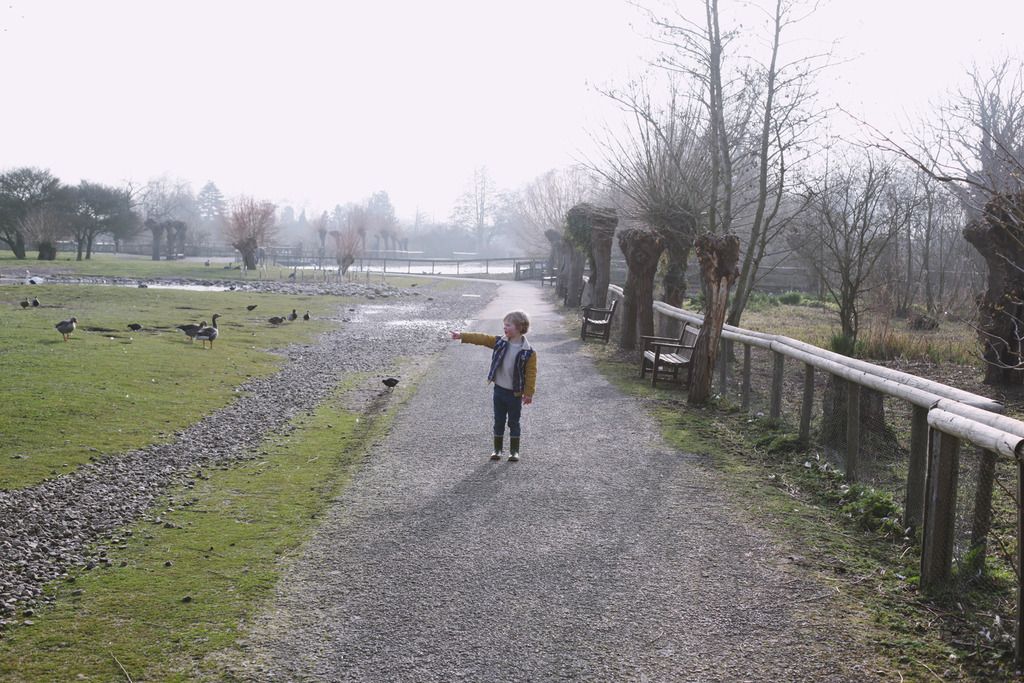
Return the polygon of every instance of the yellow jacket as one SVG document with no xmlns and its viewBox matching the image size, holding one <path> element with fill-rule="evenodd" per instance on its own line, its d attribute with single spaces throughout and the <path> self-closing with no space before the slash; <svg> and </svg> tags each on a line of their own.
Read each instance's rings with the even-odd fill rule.
<svg viewBox="0 0 1024 683">
<path fill-rule="evenodd" d="M 513 393 L 517 396 L 527 396 L 532 398 L 535 390 L 537 369 L 537 355 L 524 335 L 523 340 L 523 347 L 516 356 L 513 374 Z M 485 346 L 494 350 L 487 380 L 493 382 L 496 371 L 500 364 L 508 347 L 508 341 L 506 337 L 479 333 L 465 332 L 460 334 L 461 342 Z"/>
</svg>

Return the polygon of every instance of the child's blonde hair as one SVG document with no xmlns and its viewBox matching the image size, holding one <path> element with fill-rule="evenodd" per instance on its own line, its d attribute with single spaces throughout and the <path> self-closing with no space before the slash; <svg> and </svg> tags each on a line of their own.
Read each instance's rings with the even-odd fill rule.
<svg viewBox="0 0 1024 683">
<path fill-rule="evenodd" d="M 521 335 L 525 335 L 528 331 L 530 326 L 530 322 L 529 318 L 525 312 L 516 310 L 518 311 L 511 311 L 504 316 L 503 321 L 515 325 Z"/>
</svg>

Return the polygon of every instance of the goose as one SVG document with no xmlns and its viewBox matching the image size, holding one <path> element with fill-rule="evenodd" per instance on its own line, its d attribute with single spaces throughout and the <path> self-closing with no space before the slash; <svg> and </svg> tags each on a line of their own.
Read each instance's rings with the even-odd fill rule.
<svg viewBox="0 0 1024 683">
<path fill-rule="evenodd" d="M 205 349 L 205 342 L 209 341 L 211 350 L 214 341 L 218 335 L 217 321 L 221 314 L 214 314 L 212 317 L 212 326 L 208 327 L 204 327 L 196 333 L 195 338 L 200 339 Z"/>
<path fill-rule="evenodd" d="M 40 303 L 37 298 L 33 297 L 31 301 L 31 306 L 34 307 L 39 307 Z"/>
<path fill-rule="evenodd" d="M 194 341 L 196 334 L 200 329 L 204 328 L 208 325 L 204 319 L 200 324 L 185 324 L 177 326 L 176 329 L 182 330 L 191 341 Z"/>
<path fill-rule="evenodd" d="M 61 333 L 65 342 L 68 341 L 68 337 L 75 329 L 78 321 L 76 317 L 71 317 L 70 319 L 61 321 L 55 325 L 56 330 Z"/>
<path fill-rule="evenodd" d="M 279 325 L 285 322 L 285 318 L 278 316 L 274 316 L 270 318 L 267 321 L 274 325 Z"/>
<path fill-rule="evenodd" d="M 30 307 L 30 303 L 27 299 L 22 301 L 21 300 L 20 304 L 23 309 Z"/>
<path fill-rule="evenodd" d="M 141 324 L 135 323 L 131 323 L 127 326 L 129 330 L 133 331 L 137 331 L 141 330 L 143 326 Z"/>
<path fill-rule="evenodd" d="M 298 315 L 295 308 L 294 310 L 294 307 L 291 313 L 288 317 L 289 322 L 290 321 L 295 321 L 298 317 Z"/>
<path fill-rule="evenodd" d="M 309 311 L 307 310 L 303 316 L 302 316 L 304 321 L 309 321 L 311 318 Z"/>
</svg>

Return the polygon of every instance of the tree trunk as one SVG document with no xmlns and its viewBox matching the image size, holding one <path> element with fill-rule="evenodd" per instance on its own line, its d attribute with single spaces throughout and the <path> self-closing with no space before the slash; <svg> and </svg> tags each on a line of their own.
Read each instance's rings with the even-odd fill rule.
<svg viewBox="0 0 1024 683">
<path fill-rule="evenodd" d="M 624 301 L 622 317 L 622 331 L 619 345 L 622 350 L 632 350 L 636 347 L 637 335 L 651 335 L 654 329 L 653 312 L 654 290 L 654 281 L 660 256 L 664 249 L 664 242 L 657 233 L 631 228 L 620 232 L 618 239 L 620 248 L 626 258 L 628 269 L 626 284 L 624 290 Z"/>
<path fill-rule="evenodd" d="M 606 307 L 608 289 L 610 282 L 611 257 L 614 240 L 614 234 L 618 219 L 616 218 L 614 224 L 608 225 L 594 224 L 592 232 L 592 254 L 594 265 L 594 274 L 591 292 L 591 305 L 600 308 Z"/>
<path fill-rule="evenodd" d="M 610 280 L 611 253 L 614 239 L 614 233 L 618 223 L 618 217 L 615 208 L 594 206 L 588 203 L 581 203 L 573 206 L 567 213 L 568 236 L 578 247 L 584 249 L 591 265 L 590 291 L 590 306 L 605 307 L 607 298 L 607 291 Z"/>
<path fill-rule="evenodd" d="M 147 219 L 145 226 L 151 231 L 152 237 L 152 251 L 151 249 L 152 260 L 159 261 L 161 257 L 162 243 L 162 239 L 164 231 L 164 225 L 156 222 L 151 219 Z"/>
<path fill-rule="evenodd" d="M 83 261 L 84 245 L 84 238 L 78 238 L 76 241 L 76 261 Z"/>
<path fill-rule="evenodd" d="M 702 279 L 708 297 L 703 324 L 700 329 L 691 360 L 692 367 L 688 398 L 689 404 L 704 404 L 710 397 L 714 371 L 722 330 L 727 311 L 729 291 L 739 274 L 737 266 L 739 258 L 740 240 L 734 235 L 715 235 L 707 232 L 696 240 L 695 247 L 701 270 Z"/>
<path fill-rule="evenodd" d="M 51 241 L 43 241 L 38 244 L 38 260 L 46 260 L 51 261 L 56 260 L 57 252 L 57 245 Z"/>
<path fill-rule="evenodd" d="M 15 258 L 21 260 L 26 259 L 26 249 L 24 237 L 20 232 L 16 232 L 14 238 L 14 242 L 11 246 Z"/>
<path fill-rule="evenodd" d="M 666 249 L 667 263 L 666 271 L 662 279 L 663 291 L 662 301 L 670 305 L 681 309 L 687 288 L 686 277 L 687 263 L 690 251 L 690 244 L 677 244 Z"/>
<path fill-rule="evenodd" d="M 556 293 L 559 298 L 566 301 L 568 292 L 571 254 L 573 250 L 571 243 L 563 235 L 560 252 L 560 260 L 558 266 L 558 277 L 556 285 Z"/>
<path fill-rule="evenodd" d="M 1014 195 L 998 195 L 988 202 L 981 218 L 970 223 L 963 231 L 964 238 L 984 257 L 988 268 L 987 289 L 978 299 L 979 317 L 979 336 L 983 349 L 982 355 L 986 363 L 985 384 L 1005 386 L 1024 384 L 1024 353 L 1017 329 L 1024 313 L 1024 273 L 1015 265 L 1024 263 L 1024 192 Z"/>
<path fill-rule="evenodd" d="M 565 303 L 568 307 L 575 308 L 580 306 L 581 302 L 583 287 L 583 279 L 585 260 L 585 255 L 578 249 L 573 247 L 570 253 L 569 262 L 569 271 L 567 281 L 567 290 Z"/>
<path fill-rule="evenodd" d="M 243 265 L 246 270 L 256 270 L 258 263 L 257 255 L 258 251 L 258 246 L 256 238 L 249 237 L 232 244 L 240 253 L 243 261 Z"/>
</svg>

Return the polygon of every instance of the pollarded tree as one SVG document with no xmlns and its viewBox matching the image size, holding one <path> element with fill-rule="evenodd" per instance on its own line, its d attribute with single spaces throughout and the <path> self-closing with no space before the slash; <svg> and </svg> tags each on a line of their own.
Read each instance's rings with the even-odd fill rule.
<svg viewBox="0 0 1024 683">
<path fill-rule="evenodd" d="M 276 233 L 276 207 L 272 202 L 255 200 L 249 197 L 242 197 L 235 202 L 232 208 L 226 231 L 230 244 L 240 252 L 245 269 L 255 269 L 258 264 L 258 248 L 268 245 Z"/>
<path fill-rule="evenodd" d="M 704 319 L 697 338 L 692 356 L 693 366 L 688 394 L 688 402 L 692 404 L 705 404 L 711 393 L 712 379 L 729 298 L 729 291 L 739 275 L 738 264 L 741 240 L 734 235 L 716 235 L 712 233 L 705 233 L 696 239 L 695 249 L 701 270 L 704 291 L 707 296 Z"/>
<path fill-rule="evenodd" d="M 598 207 L 588 203 L 574 205 L 567 213 L 566 220 L 568 228 L 567 234 L 576 247 L 584 252 L 589 260 L 591 276 L 591 289 L 590 306 L 605 307 L 610 279 L 611 255 L 615 232 L 619 219 L 615 209 L 611 207 Z"/>
<path fill-rule="evenodd" d="M 398 249 L 400 236 L 400 225 L 390 198 L 386 191 L 382 190 L 374 193 L 366 203 L 365 208 L 365 229 L 376 232 L 380 237 L 384 245 L 384 249 Z"/>
<path fill-rule="evenodd" d="M 624 290 L 624 300 L 620 346 L 624 350 L 633 350 L 636 346 L 638 335 L 652 335 L 654 328 L 653 311 L 654 291 L 654 281 L 661 255 L 665 248 L 663 238 L 656 232 L 634 228 L 629 228 L 620 232 L 618 236 L 619 246 L 626 259 L 628 267 L 627 278 Z"/>
<path fill-rule="evenodd" d="M 60 181 L 48 171 L 29 167 L 22 167 L 0 174 L 0 242 L 5 243 L 18 259 L 26 259 L 26 242 L 22 228 L 23 222 L 29 214 L 43 207 L 54 198 L 60 187 Z"/>
<path fill-rule="evenodd" d="M 139 193 L 139 206 L 145 219 L 144 226 L 152 232 L 152 260 L 159 260 L 163 249 L 163 239 L 167 239 L 167 256 L 173 256 L 179 246 L 179 233 L 175 226 L 168 229 L 171 221 L 180 221 L 187 226 L 190 221 L 194 221 L 196 213 L 195 202 L 189 184 L 182 180 L 173 181 L 165 176 L 148 181 Z M 184 242 L 184 234 L 180 234 L 180 241 Z"/>
</svg>

